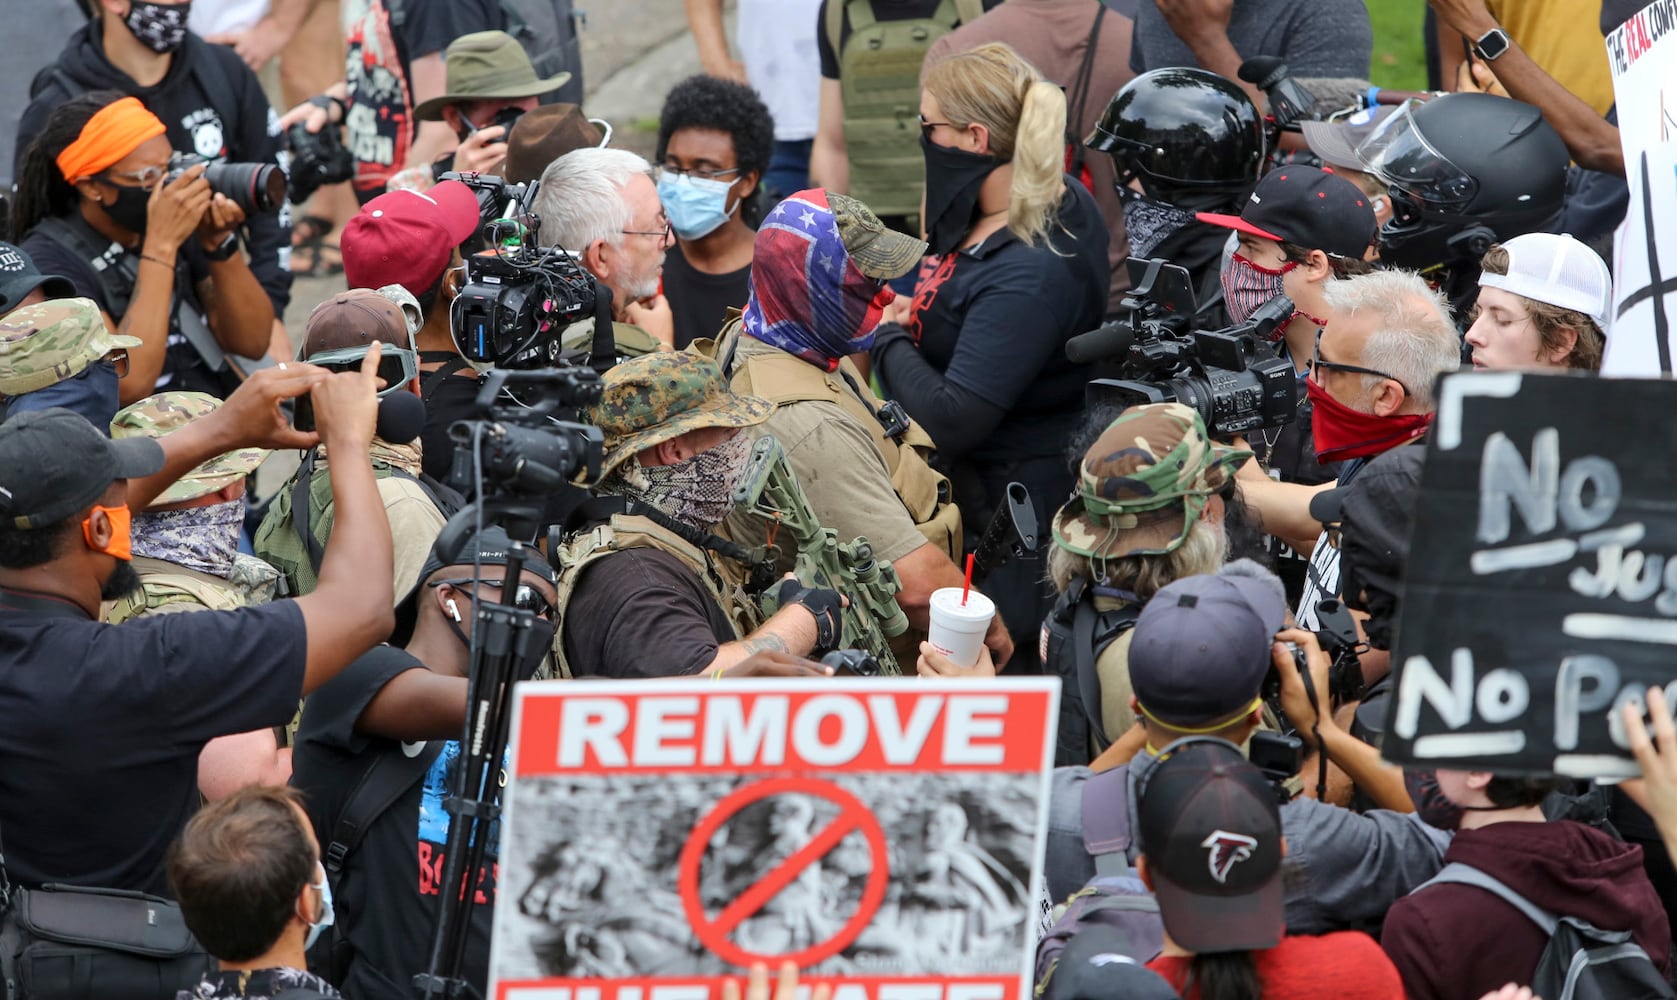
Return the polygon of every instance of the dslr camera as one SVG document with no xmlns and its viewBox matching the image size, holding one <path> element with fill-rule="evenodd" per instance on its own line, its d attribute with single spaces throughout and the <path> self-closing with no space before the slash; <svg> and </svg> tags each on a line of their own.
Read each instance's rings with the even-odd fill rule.
<svg viewBox="0 0 1677 1000">
<path fill-rule="evenodd" d="M 224 195 L 236 204 L 248 215 L 277 211 L 286 200 L 287 178 L 278 167 L 270 163 L 220 163 L 200 156 L 176 152 L 171 158 L 166 182 L 171 183 L 192 167 L 202 163 L 208 165 L 204 175 L 213 192 Z"/>
<path fill-rule="evenodd" d="M 1117 362 L 1119 378 L 1096 378 L 1085 387 L 1088 406 L 1127 406 L 1176 401 L 1197 409 L 1211 436 L 1231 436 L 1283 425 L 1295 419 L 1299 388 L 1293 364 L 1273 349 L 1273 334 L 1293 315 L 1293 304 L 1284 296 L 1277 296 L 1258 309 L 1245 323 L 1214 331 L 1193 330 L 1195 302 L 1188 271 L 1161 259 L 1128 259 L 1131 290 L 1121 304 L 1125 317 L 1067 341 L 1066 355 L 1073 363 Z"/>
</svg>

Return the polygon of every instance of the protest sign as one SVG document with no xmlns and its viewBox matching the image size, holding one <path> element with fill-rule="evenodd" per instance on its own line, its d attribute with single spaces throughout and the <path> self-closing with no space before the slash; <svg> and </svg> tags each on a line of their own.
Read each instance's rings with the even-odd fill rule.
<svg viewBox="0 0 1677 1000">
<path fill-rule="evenodd" d="M 1631 203 L 1615 239 L 1613 311 L 1602 373 L 1625 376 L 1668 374 L 1674 372 L 1672 327 L 1677 319 L 1677 215 L 1677 125 L 1677 0 L 1654 0 L 1609 35 L 1606 40 L 1615 93 L 1617 114 Z"/>
<path fill-rule="evenodd" d="M 837 1000 L 1026 1000 L 1033 945 L 1058 686 L 1047 678 L 945 682 L 857 679 L 820 685 L 780 680 L 697 683 L 687 680 L 522 685 L 517 693 L 491 961 L 493 1000 L 711 1000 L 722 977 L 737 976 L 753 961 L 796 961 L 808 982 L 833 982 Z"/>
<path fill-rule="evenodd" d="M 1392 661 L 1396 671 L 1383 751 L 1397 762 L 1584 777 L 1637 774 L 1619 717 L 1621 707 L 1655 685 L 1677 687 L 1677 468 L 1677 435 L 1669 418 L 1677 409 L 1677 382 L 1656 380 L 1604 380 L 1587 376 L 1476 372 L 1447 375 L 1441 383 L 1436 425 L 1429 439 Z"/>
</svg>

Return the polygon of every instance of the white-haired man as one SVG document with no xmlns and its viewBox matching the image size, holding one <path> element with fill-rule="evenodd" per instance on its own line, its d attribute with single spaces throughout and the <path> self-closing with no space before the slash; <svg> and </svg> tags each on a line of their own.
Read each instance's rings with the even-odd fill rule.
<svg viewBox="0 0 1677 1000">
<path fill-rule="evenodd" d="M 1337 482 L 1311 487 L 1273 482 L 1250 462 L 1240 472 L 1244 500 L 1260 511 L 1266 529 L 1312 554 L 1297 619 L 1301 628 L 1318 628 L 1317 604 L 1323 599 L 1339 596 L 1339 550 L 1326 543 L 1324 506 L 1311 503 L 1315 495 L 1336 485 L 1346 485 L 1369 459 L 1421 437 L 1430 426 L 1435 408 L 1434 385 L 1440 375 L 1459 368 L 1461 342 L 1444 299 L 1412 271 L 1380 271 L 1331 283 L 1323 292 L 1330 316 L 1319 338 L 1306 385 L 1313 405 L 1312 426 L 1319 461 L 1339 464 Z M 1365 654 L 1363 666 L 1382 672 Z M 1314 547 L 1306 539 L 1318 537 Z"/>
<path fill-rule="evenodd" d="M 539 241 L 543 247 L 559 247 L 571 252 L 612 296 L 612 314 L 617 327 L 619 353 L 632 355 L 674 347 L 674 323 L 670 308 L 659 287 L 665 254 L 674 239 L 651 176 L 652 166 L 639 155 L 618 149 L 586 148 L 569 152 L 552 162 L 541 175 L 540 189 L 531 209 L 540 217 Z M 576 324 L 562 336 L 566 349 L 582 349 L 592 332 L 592 323 Z"/>
</svg>

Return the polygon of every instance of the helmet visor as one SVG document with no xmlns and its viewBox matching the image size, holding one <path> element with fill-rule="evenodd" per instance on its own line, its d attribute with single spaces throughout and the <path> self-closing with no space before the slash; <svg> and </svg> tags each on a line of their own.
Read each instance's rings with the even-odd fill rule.
<svg viewBox="0 0 1677 1000">
<path fill-rule="evenodd" d="M 1478 190 L 1478 182 L 1430 144 L 1415 123 L 1413 113 L 1419 102 L 1412 98 L 1377 126 L 1356 148 L 1357 158 L 1384 182 L 1436 210 L 1458 210 L 1471 203 Z"/>
</svg>

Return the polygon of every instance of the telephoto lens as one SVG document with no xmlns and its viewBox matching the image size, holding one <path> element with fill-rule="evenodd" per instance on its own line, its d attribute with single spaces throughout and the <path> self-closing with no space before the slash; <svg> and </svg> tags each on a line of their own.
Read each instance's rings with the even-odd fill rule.
<svg viewBox="0 0 1677 1000">
<path fill-rule="evenodd" d="M 275 164 L 249 163 L 223 163 L 210 165 L 205 174 L 213 191 L 225 195 L 242 209 L 247 215 L 277 211 L 286 198 L 286 176 Z"/>
</svg>

